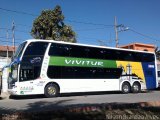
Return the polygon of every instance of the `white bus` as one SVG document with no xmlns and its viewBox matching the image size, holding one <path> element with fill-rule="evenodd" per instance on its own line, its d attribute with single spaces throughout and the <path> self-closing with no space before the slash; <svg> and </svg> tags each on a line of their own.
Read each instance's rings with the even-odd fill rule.
<svg viewBox="0 0 160 120">
<path fill-rule="evenodd" d="M 51 40 L 42 40 L 32 39 L 24 42 L 19 46 L 14 56 L 10 65 L 10 70 L 8 82 L 9 84 L 9 92 L 13 95 L 24 95 L 43 94 L 47 97 L 54 97 L 59 95 L 59 93 L 85 92 L 104 91 L 121 91 L 124 93 L 128 93 L 132 92 L 137 93 L 144 89 L 154 89 L 158 87 L 156 67 L 156 62 L 154 53 L 123 49 L 98 46 L 88 45 L 73 43 L 59 42 Z"/>
</svg>

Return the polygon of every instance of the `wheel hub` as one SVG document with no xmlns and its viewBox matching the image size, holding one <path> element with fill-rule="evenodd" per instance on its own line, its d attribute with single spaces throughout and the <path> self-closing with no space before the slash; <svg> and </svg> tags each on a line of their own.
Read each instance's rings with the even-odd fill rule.
<svg viewBox="0 0 160 120">
<path fill-rule="evenodd" d="M 51 95 L 55 95 L 56 93 L 56 89 L 53 87 L 49 87 L 48 89 L 48 93 Z"/>
</svg>

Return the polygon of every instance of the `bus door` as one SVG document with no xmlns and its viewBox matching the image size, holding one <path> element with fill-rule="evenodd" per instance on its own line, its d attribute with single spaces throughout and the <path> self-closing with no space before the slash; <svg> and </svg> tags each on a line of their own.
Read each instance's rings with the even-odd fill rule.
<svg viewBox="0 0 160 120">
<path fill-rule="evenodd" d="M 21 64 L 20 68 L 19 83 L 20 88 L 18 89 L 20 89 L 20 93 L 21 95 L 26 94 L 32 93 L 33 85 L 33 79 L 34 73 L 33 72 L 34 70 L 32 65 L 26 64 Z"/>
<path fill-rule="evenodd" d="M 36 82 L 40 82 L 36 79 L 39 77 L 40 73 L 40 66 L 36 66 L 32 64 L 29 64 L 21 63 L 20 70 L 19 78 L 20 94 L 24 95 L 27 94 L 33 94 L 35 91 L 35 85 L 38 83 Z"/>
</svg>

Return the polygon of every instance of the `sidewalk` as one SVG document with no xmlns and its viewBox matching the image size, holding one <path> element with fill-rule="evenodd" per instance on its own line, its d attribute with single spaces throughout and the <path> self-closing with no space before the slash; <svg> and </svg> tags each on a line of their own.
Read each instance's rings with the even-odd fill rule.
<svg viewBox="0 0 160 120">
<path fill-rule="evenodd" d="M 9 93 L 5 92 L 2 92 L 0 96 L 0 99 L 9 99 L 9 95 L 10 97 Z"/>
</svg>

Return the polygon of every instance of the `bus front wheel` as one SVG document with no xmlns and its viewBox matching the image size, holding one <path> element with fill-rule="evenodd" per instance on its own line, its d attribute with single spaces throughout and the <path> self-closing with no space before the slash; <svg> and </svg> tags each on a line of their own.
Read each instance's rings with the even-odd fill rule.
<svg viewBox="0 0 160 120">
<path fill-rule="evenodd" d="M 52 83 L 49 84 L 45 87 L 44 92 L 45 96 L 49 98 L 58 96 L 59 92 L 59 88 L 56 84 Z"/>
</svg>

